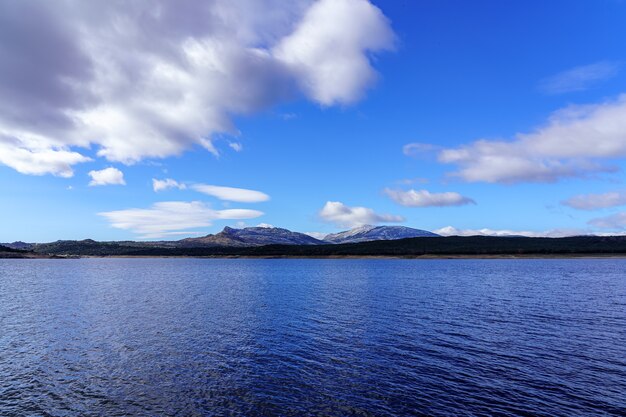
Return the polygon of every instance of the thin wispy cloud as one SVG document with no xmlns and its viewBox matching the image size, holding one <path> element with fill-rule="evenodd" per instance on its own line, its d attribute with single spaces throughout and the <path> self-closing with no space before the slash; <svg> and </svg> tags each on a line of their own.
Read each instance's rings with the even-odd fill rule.
<svg viewBox="0 0 626 417">
<path fill-rule="evenodd" d="M 433 144 L 425 143 L 420 143 L 414 142 L 416 143 L 410 143 L 403 146 L 402 151 L 404 155 L 412 157 L 425 156 L 432 154 L 437 151 L 441 150 L 441 147 Z"/>
<path fill-rule="evenodd" d="M 619 73 L 620 65 L 614 62 L 603 61 L 588 65 L 576 67 L 542 80 L 539 85 L 540 90 L 548 94 L 560 94 L 587 90 L 602 81 L 610 79 Z"/>
<path fill-rule="evenodd" d="M 135 208 L 98 213 L 108 220 L 112 227 L 133 232 L 143 239 L 165 238 L 166 236 L 196 234 L 189 229 L 210 227 L 215 220 L 235 220 L 256 218 L 261 216 L 265 213 L 256 210 L 240 209 L 214 210 L 204 203 L 196 201 L 191 202 L 174 201 L 170 202 L 159 202 L 146 209 Z"/>
<path fill-rule="evenodd" d="M 243 150 L 243 146 L 241 143 L 235 142 L 230 142 L 229 145 L 230 148 L 237 152 L 241 152 Z"/>
<path fill-rule="evenodd" d="M 99 171 L 93 170 L 87 174 L 91 177 L 91 181 L 89 182 L 89 186 L 119 185 L 126 185 L 123 172 L 118 169 L 113 167 L 109 167 Z"/>
<path fill-rule="evenodd" d="M 396 183 L 403 185 L 424 184 L 430 183 L 429 179 L 420 177 L 416 177 L 414 178 L 409 178 L 403 179 L 396 181 Z"/>
<path fill-rule="evenodd" d="M 626 205 L 626 192 L 621 191 L 619 192 L 612 192 L 597 194 L 587 194 L 574 196 L 562 202 L 563 205 L 580 210 L 595 210 Z"/>
<path fill-rule="evenodd" d="M 0 46 L 10 54 L 0 62 L 0 162 L 24 174 L 73 176 L 73 166 L 91 160 L 85 153 L 91 148 L 97 149 L 97 156 L 115 162 L 130 164 L 149 158 L 167 158 L 199 146 L 215 154 L 219 153 L 211 137 L 219 133 L 237 133 L 232 116 L 258 112 L 300 96 L 325 106 L 350 104 L 361 98 L 378 77 L 372 65 L 372 54 L 394 48 L 395 37 L 388 20 L 379 9 L 367 0 L 338 0 L 176 1 L 157 0 L 130 4 L 123 2 L 88 2 L 77 0 L 55 2 L 23 1 L 0 2 Z"/>
<path fill-rule="evenodd" d="M 270 196 L 260 191 L 241 188 L 219 186 L 204 184 L 195 184 L 190 187 L 196 191 L 207 195 L 215 197 L 221 200 L 227 201 L 247 203 L 255 203 L 269 201 Z"/>
<path fill-rule="evenodd" d="M 287 121 L 295 119 L 298 117 L 297 114 L 293 113 L 283 113 L 279 115 L 281 119 Z"/>
<path fill-rule="evenodd" d="M 184 183 L 179 182 L 173 179 L 169 178 L 164 180 L 152 179 L 154 192 L 159 192 L 175 188 L 181 190 L 190 189 L 197 192 L 217 198 L 223 201 L 246 203 L 256 203 L 270 200 L 270 196 L 260 191 L 241 188 L 220 186 L 199 183 L 188 186 Z"/>
<path fill-rule="evenodd" d="M 403 222 L 406 220 L 401 216 L 386 214 L 382 214 L 376 213 L 373 209 L 364 207 L 351 207 L 339 202 L 328 201 L 319 212 L 319 216 L 323 221 L 334 224 L 339 227 L 352 227 L 370 224 L 389 223 L 394 223 Z"/>
<path fill-rule="evenodd" d="M 400 205 L 408 207 L 434 207 L 457 206 L 472 204 L 476 204 L 474 200 L 455 192 L 432 193 L 427 190 L 400 190 L 387 188 L 383 190 L 387 196 Z"/>
<path fill-rule="evenodd" d="M 530 133 L 519 133 L 511 141 L 482 139 L 457 148 L 445 149 L 438 154 L 438 160 L 443 163 L 457 165 L 458 169 L 450 175 L 469 182 L 505 183 L 538 182 L 555 182 L 563 178 L 584 177 L 600 173 L 614 172 L 618 169 L 613 164 L 612 159 L 626 156 L 626 95 L 621 95 L 618 99 L 603 103 L 584 106 L 571 106 L 554 113 L 545 125 Z"/>
</svg>

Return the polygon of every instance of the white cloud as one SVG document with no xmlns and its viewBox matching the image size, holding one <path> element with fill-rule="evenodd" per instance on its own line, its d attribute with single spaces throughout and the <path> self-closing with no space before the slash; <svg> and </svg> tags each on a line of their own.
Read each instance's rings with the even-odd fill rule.
<svg viewBox="0 0 626 417">
<path fill-rule="evenodd" d="M 274 226 L 270 224 L 266 223 L 261 223 L 256 226 L 256 227 L 265 228 L 274 228 Z"/>
<path fill-rule="evenodd" d="M 91 179 L 89 186 L 120 185 L 126 185 L 123 172 L 118 169 L 113 167 L 109 167 L 98 171 L 93 170 L 88 173 Z"/>
<path fill-rule="evenodd" d="M 458 229 L 452 226 L 448 226 L 433 231 L 433 232 L 442 236 L 499 236 L 503 237 L 512 236 L 535 237 L 562 237 L 589 234 L 589 232 L 581 229 L 556 229 L 545 231 L 531 231 L 501 230 L 496 230 L 487 228 L 479 229 Z"/>
<path fill-rule="evenodd" d="M 362 96 L 375 77 L 370 54 L 391 48 L 394 36 L 388 21 L 379 9 L 366 0 L 217 0 L 204 2 L 155 0 L 148 2 L 86 2 L 78 0 L 52 2 L 24 1 L 0 3 L 0 47 L 7 56 L 0 63 L 0 137 L 11 137 L 10 141 L 0 141 L 0 162 L 26 174 L 51 174 L 69 177 L 75 164 L 88 161 L 82 150 L 92 148 L 109 161 L 131 164 L 146 158 L 163 158 L 179 154 L 198 145 L 213 153 L 218 153 L 210 137 L 217 133 L 238 133 L 231 118 L 236 115 L 254 113 L 301 95 L 324 105 L 350 103 Z"/>
<path fill-rule="evenodd" d="M 233 142 L 229 143 L 229 145 L 233 150 L 237 152 L 241 152 L 243 149 L 243 145 L 240 143 L 236 142 Z"/>
<path fill-rule="evenodd" d="M 156 192 L 162 191 L 173 188 L 177 188 L 181 190 L 187 189 L 185 183 L 180 183 L 175 180 L 169 178 L 164 180 L 152 179 L 153 186 L 153 190 Z"/>
<path fill-rule="evenodd" d="M 297 28 L 274 48 L 273 54 L 297 75 L 296 79 L 307 96 L 324 105 L 343 104 L 354 102 L 360 98 L 366 89 L 377 77 L 368 60 L 368 53 L 391 49 L 396 41 L 388 21 L 381 11 L 368 1 L 360 0 L 321 0 L 314 3 L 307 11 Z"/>
<path fill-rule="evenodd" d="M 475 201 L 458 193 L 454 192 L 432 193 L 426 190 L 419 190 L 417 191 L 413 189 L 407 191 L 385 188 L 384 193 L 397 203 L 404 206 L 411 207 L 432 207 L 457 206 L 471 204 L 476 204 Z"/>
<path fill-rule="evenodd" d="M 197 191 L 217 198 L 221 200 L 228 201 L 250 203 L 269 201 L 270 197 L 265 193 L 258 191 L 240 188 L 227 187 L 203 184 L 194 184 L 191 188 Z"/>
<path fill-rule="evenodd" d="M 616 63 L 604 61 L 588 65 L 581 66 L 565 71 L 543 80 L 540 83 L 540 89 L 546 93 L 551 94 L 557 94 L 580 91 L 586 90 L 598 82 L 611 78 L 619 73 L 619 65 Z"/>
<path fill-rule="evenodd" d="M 50 174 L 61 177 L 68 178 L 73 176 L 73 171 L 72 166 L 76 164 L 91 161 L 91 158 L 84 156 L 77 152 L 71 151 L 63 147 L 56 147 L 44 145 L 39 141 L 35 140 L 30 141 L 4 136 L 0 127 L 0 163 L 12 168 L 23 174 L 34 175 L 41 175 Z"/>
<path fill-rule="evenodd" d="M 175 234 L 185 235 L 198 232 L 187 232 L 188 229 L 211 226 L 214 220 L 235 220 L 257 218 L 265 213 L 255 210 L 241 209 L 213 210 L 205 204 L 197 201 L 191 202 L 184 202 L 174 201 L 172 202 L 160 202 L 147 209 L 130 209 L 98 213 L 109 221 L 112 227 L 125 230 L 129 230 L 139 235 L 144 239 L 150 239 L 161 238 Z"/>
<path fill-rule="evenodd" d="M 609 193 L 579 195 L 572 197 L 562 202 L 562 204 L 580 210 L 593 210 L 626 205 L 626 192 L 607 192 Z"/>
<path fill-rule="evenodd" d="M 328 201 L 320 211 L 319 215 L 322 220 L 336 225 L 340 227 L 352 227 L 369 224 L 400 222 L 406 221 L 403 217 L 389 214 L 378 214 L 370 208 L 362 207 L 349 207 L 340 202 L 336 202 Z"/>
<path fill-rule="evenodd" d="M 626 95 L 622 95 L 617 100 L 600 104 L 585 106 L 573 106 L 554 113 L 545 126 L 527 134 L 517 134 L 514 141 L 494 140 L 480 140 L 465 146 L 441 151 L 438 157 L 440 162 L 458 165 L 459 169 L 452 174 L 470 182 L 508 183 L 529 182 L 553 182 L 565 177 L 578 177 L 600 172 L 613 172 L 617 169 L 610 165 L 610 160 L 626 156 Z"/>
<path fill-rule="evenodd" d="M 603 217 L 593 219 L 588 222 L 592 226 L 604 229 L 622 230 L 626 229 L 626 212 L 621 212 L 615 214 Z"/>
</svg>

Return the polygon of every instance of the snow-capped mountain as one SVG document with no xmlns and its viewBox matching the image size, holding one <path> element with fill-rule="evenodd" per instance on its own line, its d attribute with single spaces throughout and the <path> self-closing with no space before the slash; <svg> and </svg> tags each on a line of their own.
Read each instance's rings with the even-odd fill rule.
<svg viewBox="0 0 626 417">
<path fill-rule="evenodd" d="M 380 226 L 364 225 L 350 230 L 325 236 L 324 241 L 331 243 L 353 243 L 380 240 L 393 240 L 417 237 L 436 237 L 440 235 L 427 231 L 401 226 Z"/>
<path fill-rule="evenodd" d="M 249 227 L 241 229 L 237 229 L 229 227 L 225 227 L 222 232 L 198 238 L 190 238 L 181 240 L 177 242 L 177 246 L 182 247 L 224 246 L 236 246 L 240 247 L 251 246 L 258 246 L 274 244 L 293 245 L 315 245 L 328 243 L 314 238 L 305 234 L 291 231 L 286 229 L 273 227 Z"/>
</svg>

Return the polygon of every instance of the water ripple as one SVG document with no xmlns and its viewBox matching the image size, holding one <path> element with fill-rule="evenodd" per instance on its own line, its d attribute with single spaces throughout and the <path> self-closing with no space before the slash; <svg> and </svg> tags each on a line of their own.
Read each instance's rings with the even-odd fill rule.
<svg viewBox="0 0 626 417">
<path fill-rule="evenodd" d="M 624 260 L 450 260 L 416 261 L 384 260 L 205 260 L 183 259 L 89 259 L 81 260 L 0 260 L 0 416 L 417 416 L 519 416 L 626 415 L 626 277 Z"/>
</svg>

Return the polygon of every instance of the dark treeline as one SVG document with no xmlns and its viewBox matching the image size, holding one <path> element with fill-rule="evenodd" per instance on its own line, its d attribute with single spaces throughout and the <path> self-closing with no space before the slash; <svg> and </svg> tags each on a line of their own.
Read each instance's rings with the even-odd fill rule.
<svg viewBox="0 0 626 417">
<path fill-rule="evenodd" d="M 63 241 L 37 245 L 34 251 L 40 254 L 91 256 L 171 256 L 214 257 L 227 256 L 266 257 L 323 257 L 346 256 L 396 256 L 401 257 L 463 255 L 475 256 L 486 255 L 559 255 L 626 254 L 626 237 L 617 236 L 607 237 L 584 236 L 561 238 L 488 237 L 481 236 L 462 237 L 426 237 L 387 241 L 376 241 L 350 244 L 328 245 L 273 245 L 253 247 L 206 247 L 180 248 L 125 242 Z"/>
<path fill-rule="evenodd" d="M 15 249 L 10 248 L 5 246 L 0 245 L 0 252 L 15 253 L 23 253 L 23 251 Z"/>
<path fill-rule="evenodd" d="M 0 245 L 0 259 L 15 258 L 31 258 L 42 257 L 42 256 L 31 251 L 25 251 L 11 248 Z"/>
</svg>

